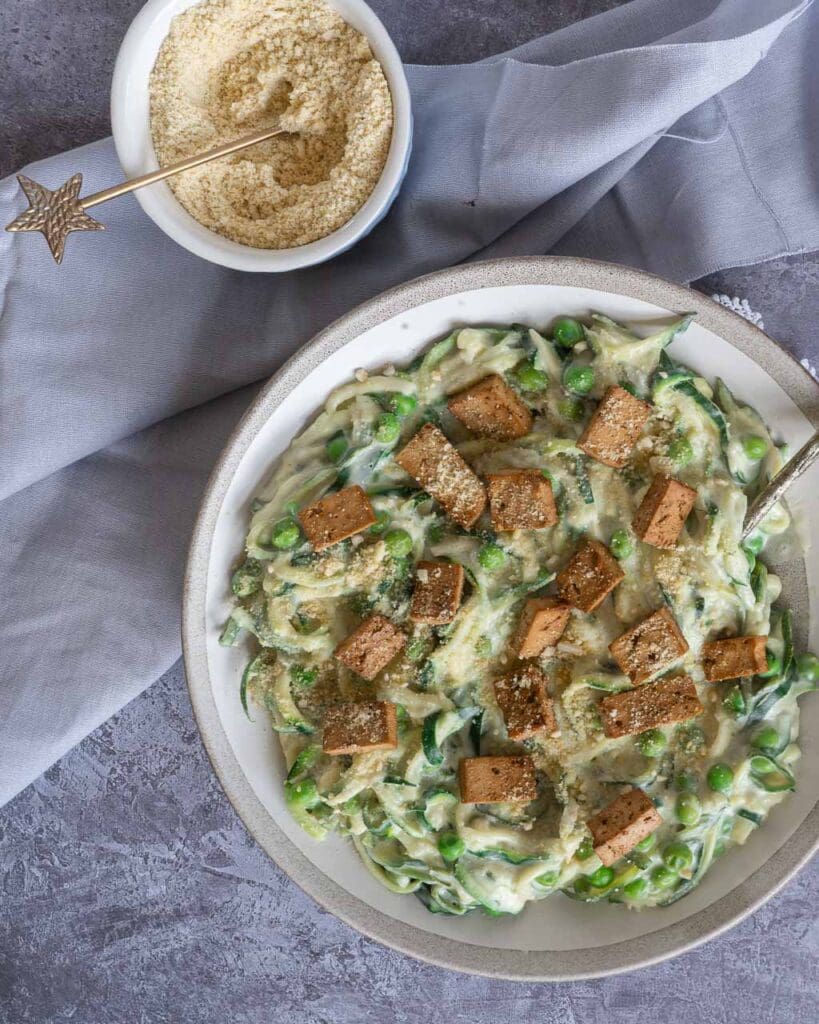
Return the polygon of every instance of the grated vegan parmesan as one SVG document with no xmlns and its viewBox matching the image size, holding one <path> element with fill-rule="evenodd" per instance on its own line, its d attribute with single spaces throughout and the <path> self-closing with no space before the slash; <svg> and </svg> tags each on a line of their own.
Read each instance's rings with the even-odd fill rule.
<svg viewBox="0 0 819 1024">
<path fill-rule="evenodd" d="M 322 0 L 209 0 L 176 16 L 161 47 L 150 80 L 151 133 L 159 164 L 164 165 L 279 123 L 293 134 L 279 136 L 233 155 L 184 172 L 168 181 L 178 201 L 204 226 L 232 240 L 258 248 L 279 249 L 303 245 L 332 233 L 350 220 L 366 201 L 382 174 L 391 139 L 393 119 L 392 104 L 387 80 L 365 37 L 346 22 Z"/>
</svg>

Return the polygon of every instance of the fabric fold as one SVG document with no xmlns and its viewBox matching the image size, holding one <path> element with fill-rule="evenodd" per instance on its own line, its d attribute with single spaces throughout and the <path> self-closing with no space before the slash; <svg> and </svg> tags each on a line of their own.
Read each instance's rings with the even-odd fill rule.
<svg viewBox="0 0 819 1024">
<path fill-rule="evenodd" d="M 461 261 L 498 255 L 564 252 L 629 263 L 687 281 L 713 269 L 819 245 L 812 116 L 816 103 L 812 58 L 819 43 L 819 22 L 809 0 L 691 0 L 685 5 L 638 0 L 487 61 L 452 67 L 408 67 L 416 124 L 416 145 L 403 191 L 387 219 L 353 250 L 328 264 L 285 276 L 246 275 L 210 265 L 174 246 L 127 197 L 99 210 L 108 232 L 71 238 L 59 269 L 40 238 L 0 234 L 0 573 L 7 587 L 0 625 L 0 801 L 6 800 L 177 659 L 181 569 L 198 498 L 215 456 L 250 396 L 246 384 L 266 378 L 313 333 L 364 299 L 414 276 Z M 81 169 L 87 193 L 121 178 L 109 140 L 29 166 L 24 173 L 52 187 Z M 22 207 L 15 179 L 0 181 L 0 218 L 10 221 Z M 725 130 L 715 131 L 714 104 Z"/>
</svg>

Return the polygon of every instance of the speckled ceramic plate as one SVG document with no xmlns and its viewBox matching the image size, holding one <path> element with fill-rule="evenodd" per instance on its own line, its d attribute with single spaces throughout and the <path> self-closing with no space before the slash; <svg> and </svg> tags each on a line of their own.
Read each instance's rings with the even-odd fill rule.
<svg viewBox="0 0 819 1024">
<path fill-rule="evenodd" d="M 819 396 L 815 383 L 790 356 L 754 326 L 697 293 L 640 272 L 590 261 L 555 258 L 523 258 L 472 264 L 430 275 L 394 289 L 357 308 L 319 334 L 275 375 L 237 427 L 211 477 L 194 532 L 186 581 L 183 630 L 186 667 L 192 702 L 207 750 L 225 791 L 255 838 L 281 868 L 320 904 L 368 936 L 418 958 L 454 969 L 513 979 L 569 980 L 629 970 L 678 954 L 734 925 L 779 889 L 819 846 L 819 698 L 802 701 L 802 759 L 797 790 L 744 845 L 717 862 L 698 889 L 671 907 L 634 913 L 612 904 L 587 905 L 558 896 L 529 906 L 519 917 L 495 919 L 476 913 L 461 919 L 429 914 L 413 897 L 389 894 L 367 873 L 348 841 L 333 836 L 321 844 L 312 840 L 292 821 L 282 800 L 283 758 L 261 710 L 248 722 L 239 704 L 239 680 L 247 652 L 219 647 L 217 638 L 230 606 L 228 581 L 231 567 L 242 547 L 251 499 L 290 440 L 313 417 L 327 394 L 359 368 L 405 363 L 430 342 L 461 323 L 547 323 L 560 312 L 581 316 L 597 310 L 623 321 L 644 325 L 678 311 L 697 310 L 697 322 L 672 345 L 672 353 L 708 377 L 719 374 L 795 447 L 806 441 L 819 421 Z M 819 576 L 819 517 L 805 514 L 819 482 L 819 465 L 797 483 L 790 502 L 807 540 L 815 540 L 805 559 L 778 567 L 804 643 Z M 819 646 L 815 622 L 811 647 Z"/>
</svg>

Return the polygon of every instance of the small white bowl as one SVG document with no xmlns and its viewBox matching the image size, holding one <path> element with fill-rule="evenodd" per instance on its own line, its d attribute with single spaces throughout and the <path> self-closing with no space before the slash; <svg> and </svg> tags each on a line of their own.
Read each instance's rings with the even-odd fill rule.
<svg viewBox="0 0 819 1024">
<path fill-rule="evenodd" d="M 275 250 L 257 248 L 232 241 L 202 226 L 182 207 L 165 181 L 134 192 L 144 211 L 173 241 L 210 262 L 240 270 L 259 272 L 283 272 L 320 263 L 348 249 L 368 233 L 383 218 L 396 197 L 407 170 L 412 140 L 412 121 L 410 95 L 401 59 L 383 24 L 363 0 L 327 0 L 348 23 L 367 37 L 374 55 L 382 65 L 391 92 L 394 116 L 392 139 L 384 169 L 372 194 L 350 221 L 326 237 L 298 247 Z M 159 168 L 150 131 L 149 76 L 174 17 L 202 0 L 149 0 L 133 21 L 121 44 L 114 69 L 111 97 L 112 132 L 117 156 L 128 179 Z"/>
</svg>

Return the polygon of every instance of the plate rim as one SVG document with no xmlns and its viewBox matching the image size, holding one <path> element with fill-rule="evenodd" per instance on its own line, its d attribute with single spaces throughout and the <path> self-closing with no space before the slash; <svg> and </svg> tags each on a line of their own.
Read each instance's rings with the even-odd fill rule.
<svg viewBox="0 0 819 1024">
<path fill-rule="evenodd" d="M 218 781 L 246 828 L 270 858 L 314 901 L 366 937 L 414 958 L 447 969 L 506 980 L 540 982 L 587 980 L 636 970 L 685 953 L 732 928 L 775 895 L 819 849 L 819 801 L 781 848 L 735 889 L 684 920 L 633 939 L 592 949 L 526 951 L 477 945 L 421 930 L 365 903 L 320 871 L 279 828 L 256 795 L 232 751 L 212 694 L 205 642 L 205 596 L 213 535 L 227 489 L 253 438 L 279 402 L 314 366 L 371 327 L 431 301 L 478 288 L 529 285 L 569 286 L 595 289 L 649 302 L 667 309 L 697 311 L 697 321 L 748 356 L 779 384 L 814 427 L 819 427 L 819 388 L 807 370 L 781 345 L 732 310 L 687 287 L 637 269 L 584 258 L 539 256 L 476 261 L 445 269 L 402 283 L 362 303 L 324 328 L 287 360 L 262 388 L 229 437 L 206 484 L 192 534 L 184 578 L 182 617 L 182 642 L 186 681 L 198 730 Z"/>
</svg>

